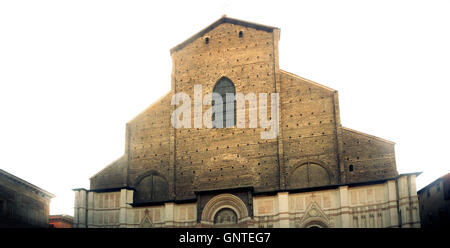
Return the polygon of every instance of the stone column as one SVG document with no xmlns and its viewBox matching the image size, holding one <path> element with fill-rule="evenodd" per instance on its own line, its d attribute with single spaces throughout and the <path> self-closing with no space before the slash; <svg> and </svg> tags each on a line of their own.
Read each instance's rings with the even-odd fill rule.
<svg viewBox="0 0 450 248">
<path fill-rule="evenodd" d="M 174 203 L 172 202 L 168 202 L 170 203 L 165 203 L 165 222 L 165 226 L 168 227 L 174 227 Z"/>
<path fill-rule="evenodd" d="M 87 227 L 93 227 L 94 223 L 94 192 L 88 192 L 87 203 Z"/>
<path fill-rule="evenodd" d="M 408 177 L 408 181 L 410 192 L 410 199 L 412 208 L 411 211 L 411 219 L 412 223 L 411 227 L 417 228 L 421 228 L 420 224 L 419 205 L 416 184 L 416 174 L 412 174 Z"/>
<path fill-rule="evenodd" d="M 398 217 L 399 219 L 398 212 L 397 195 L 397 191 L 396 184 L 395 180 L 390 180 L 387 182 L 388 194 L 388 207 L 389 217 L 390 222 L 388 227 L 398 227 L 399 224 Z"/>
<path fill-rule="evenodd" d="M 408 227 L 410 221 L 409 218 L 410 217 L 409 212 L 410 211 L 409 204 L 409 192 L 408 187 L 407 176 L 402 176 L 397 179 L 398 200 L 399 209 L 401 214 L 400 219 L 401 217 L 401 227 Z"/>
<path fill-rule="evenodd" d="M 78 214 L 79 198 L 79 191 L 74 191 L 75 195 L 74 208 L 74 216 L 73 220 L 74 220 L 73 226 L 74 228 L 78 228 L 78 222 L 79 224 L 78 218 Z"/>
<path fill-rule="evenodd" d="M 82 228 L 86 228 L 87 226 L 86 217 L 87 219 L 86 211 L 87 213 L 86 196 L 86 190 L 84 189 L 80 189 L 80 190 L 76 192 L 78 201 L 75 203 L 76 207 L 75 214 L 76 212 L 77 220 L 78 222 L 77 227 Z"/>
<path fill-rule="evenodd" d="M 121 228 L 124 228 L 128 226 L 129 222 L 131 222 L 131 219 L 127 218 L 132 207 L 130 204 L 133 203 L 133 190 L 121 189 L 120 194 L 120 200 L 119 204 L 120 208 L 119 213 L 119 224 Z"/>
<path fill-rule="evenodd" d="M 288 228 L 290 227 L 289 222 L 289 207 L 288 192 L 281 192 L 277 194 L 278 207 L 279 221 L 279 227 L 282 228 Z"/>
<path fill-rule="evenodd" d="M 340 213 L 341 226 L 339 227 L 345 228 L 349 228 L 350 226 L 350 217 L 349 210 L 348 191 L 348 186 L 340 186 L 339 189 L 339 200 L 341 215 Z"/>
<path fill-rule="evenodd" d="M 127 192 L 126 212 L 127 220 L 127 225 L 130 224 L 134 224 L 134 220 L 131 215 L 133 212 L 133 208 L 131 204 L 135 201 L 133 201 L 134 197 L 134 190 L 128 189 Z M 130 227 L 133 227 L 133 225 L 130 225 Z M 133 216 L 134 218 L 134 215 Z"/>
</svg>

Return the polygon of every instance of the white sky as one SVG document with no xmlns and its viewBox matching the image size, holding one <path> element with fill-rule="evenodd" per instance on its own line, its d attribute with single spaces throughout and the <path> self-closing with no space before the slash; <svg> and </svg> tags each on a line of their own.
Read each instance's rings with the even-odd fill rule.
<svg viewBox="0 0 450 248">
<path fill-rule="evenodd" d="M 449 133 L 450 35 L 450 1 L 288 1 L 131 1 L 61 0 L 47 1 L 0 0 L 0 168 L 34 184 L 56 195 L 51 204 L 51 214 L 73 214 L 73 188 L 89 187 L 89 178 L 125 152 L 125 124 L 170 89 L 171 60 L 169 50 L 221 17 L 222 15 L 281 28 L 280 51 L 280 68 L 338 90 L 340 98 L 341 121 L 344 126 L 396 142 L 396 160 L 399 173 L 423 171 L 416 181 L 419 189 L 449 171 L 448 152 Z"/>
</svg>

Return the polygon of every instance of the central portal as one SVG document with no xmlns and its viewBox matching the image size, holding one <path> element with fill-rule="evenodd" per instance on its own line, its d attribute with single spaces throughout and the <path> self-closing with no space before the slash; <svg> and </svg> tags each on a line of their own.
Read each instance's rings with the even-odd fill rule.
<svg viewBox="0 0 450 248">
<path fill-rule="evenodd" d="M 203 226 L 215 227 L 243 227 L 247 226 L 247 221 L 251 219 L 249 216 L 249 212 L 246 205 L 241 198 L 233 194 L 227 193 L 222 193 L 213 197 L 206 203 L 201 211 L 201 222 Z"/>
</svg>

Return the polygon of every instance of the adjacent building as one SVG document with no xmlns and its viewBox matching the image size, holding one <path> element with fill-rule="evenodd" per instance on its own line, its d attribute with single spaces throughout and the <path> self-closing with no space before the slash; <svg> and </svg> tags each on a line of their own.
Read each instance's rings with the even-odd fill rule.
<svg viewBox="0 0 450 248">
<path fill-rule="evenodd" d="M 420 210 L 421 227 L 425 228 L 450 228 L 450 173 L 448 173 L 418 191 Z"/>
<path fill-rule="evenodd" d="M 73 217 L 69 215 L 51 215 L 49 218 L 49 227 L 52 228 L 72 228 L 73 226 Z"/>
<path fill-rule="evenodd" d="M 28 182 L 0 169 L 0 227 L 38 227 L 47 228 L 49 224 L 49 206 L 51 198 L 54 198 L 54 195 Z"/>
<path fill-rule="evenodd" d="M 224 16 L 171 50 L 172 64 L 171 91 L 126 124 L 126 145 L 124 155 L 90 178 L 90 189 L 75 188 L 74 227 L 258 227 L 420 227 L 416 179 L 420 173 L 399 174 L 396 168 L 394 142 L 341 126 L 338 91 L 280 69 L 278 45 L 280 34 L 279 28 L 238 20 Z M 183 118 L 176 117 L 182 103 L 193 111 L 183 112 Z M 210 101 L 214 92 L 220 98 Z M 276 134 L 263 137 L 264 133 Z M 268 114 L 264 117 L 264 108 Z"/>
</svg>

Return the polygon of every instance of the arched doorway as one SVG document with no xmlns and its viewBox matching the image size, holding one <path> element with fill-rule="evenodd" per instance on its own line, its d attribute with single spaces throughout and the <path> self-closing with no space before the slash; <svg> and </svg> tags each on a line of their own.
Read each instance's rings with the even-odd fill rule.
<svg viewBox="0 0 450 248">
<path fill-rule="evenodd" d="M 327 228 L 327 226 L 323 221 L 319 220 L 312 220 L 314 221 L 310 221 L 305 224 L 304 223 L 304 228 Z"/>
<path fill-rule="evenodd" d="M 201 223 L 209 226 L 228 227 L 236 227 L 244 223 L 249 220 L 249 216 L 247 207 L 243 201 L 238 197 L 232 194 L 226 193 L 217 195 L 209 200 L 206 204 L 202 211 L 201 218 Z"/>
<path fill-rule="evenodd" d="M 321 226 L 317 225 L 310 225 L 308 226 L 307 227 L 307 228 L 311 228 L 314 229 L 319 228 L 323 228 Z"/>
</svg>

